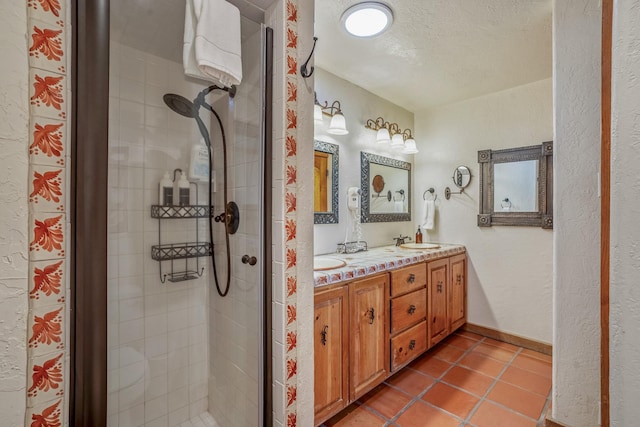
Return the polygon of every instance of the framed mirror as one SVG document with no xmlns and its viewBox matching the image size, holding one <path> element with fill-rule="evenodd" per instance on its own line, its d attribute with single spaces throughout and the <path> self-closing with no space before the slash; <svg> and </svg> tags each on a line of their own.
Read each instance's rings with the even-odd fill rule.
<svg viewBox="0 0 640 427">
<path fill-rule="evenodd" d="M 478 152 L 478 161 L 480 165 L 480 211 L 478 217 L 478 226 L 483 227 L 498 225 L 529 226 L 537 226 L 549 229 L 553 228 L 553 144 L 551 140 L 540 145 L 501 150 L 483 150 Z"/>
<path fill-rule="evenodd" d="M 369 153 L 361 152 L 361 223 L 380 222 L 411 221 L 411 164 L 407 162 Z"/>
<path fill-rule="evenodd" d="M 314 224 L 334 224 L 339 222 L 339 202 L 338 198 L 339 176 L 339 146 L 335 144 L 314 140 Z"/>
</svg>

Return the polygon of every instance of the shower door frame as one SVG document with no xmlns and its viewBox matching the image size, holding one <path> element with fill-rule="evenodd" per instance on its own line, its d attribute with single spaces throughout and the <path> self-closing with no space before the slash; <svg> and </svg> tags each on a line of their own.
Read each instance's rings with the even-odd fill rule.
<svg viewBox="0 0 640 427">
<path fill-rule="evenodd" d="M 70 202 L 71 235 L 70 244 L 70 323 L 69 426 L 106 426 L 107 410 L 107 250 L 109 80 L 110 0 L 72 0 L 71 5 L 72 21 L 72 110 Z M 264 44 L 263 141 L 262 152 L 264 161 L 262 197 L 263 205 L 263 246 L 262 275 L 263 298 L 262 418 L 265 426 L 271 426 L 273 414 L 272 378 L 272 321 L 271 317 L 272 233 L 272 169 L 270 161 L 273 151 L 272 101 L 273 63 L 273 29 L 264 26 Z"/>
</svg>

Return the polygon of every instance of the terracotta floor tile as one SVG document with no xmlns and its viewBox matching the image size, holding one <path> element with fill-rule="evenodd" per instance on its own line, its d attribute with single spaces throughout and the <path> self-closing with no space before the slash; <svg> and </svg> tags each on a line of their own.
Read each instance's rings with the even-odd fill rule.
<svg viewBox="0 0 640 427">
<path fill-rule="evenodd" d="M 422 399 L 442 409 L 463 419 L 465 419 L 478 402 L 479 398 L 473 396 L 465 392 L 442 383 L 438 383 L 425 394 Z"/>
<path fill-rule="evenodd" d="M 473 346 L 477 345 L 478 341 L 469 338 L 453 335 L 446 339 L 445 344 L 448 346 L 453 346 L 463 350 L 467 350 Z"/>
<path fill-rule="evenodd" d="M 538 395 L 499 380 L 487 396 L 487 399 L 499 403 L 516 411 L 524 415 L 537 420 L 540 416 L 546 402 L 546 396 Z"/>
<path fill-rule="evenodd" d="M 357 405 L 352 405 L 325 423 L 324 425 L 328 427 L 364 427 L 385 426 L 386 421 L 362 407 Z"/>
<path fill-rule="evenodd" d="M 359 401 L 360 403 L 374 409 L 388 419 L 392 418 L 412 400 L 412 397 L 406 394 L 384 384 L 378 386 L 364 396 Z"/>
<path fill-rule="evenodd" d="M 430 354 L 417 360 L 410 365 L 410 367 L 433 377 L 436 378 L 440 377 L 445 371 L 451 367 L 451 364 L 449 363 L 433 357 Z"/>
<path fill-rule="evenodd" d="M 490 402 L 484 401 L 476 411 L 470 420 L 470 423 L 478 427 L 536 427 L 536 422 L 502 408 Z"/>
<path fill-rule="evenodd" d="M 481 343 L 472 350 L 471 352 L 480 353 L 495 359 L 507 362 L 511 360 L 516 352 L 483 343 L 485 342 Z"/>
<path fill-rule="evenodd" d="M 495 346 L 496 347 L 502 348 L 513 352 L 517 352 L 520 347 L 504 342 L 489 338 L 486 338 L 483 342 L 483 343 Z"/>
<path fill-rule="evenodd" d="M 552 381 L 550 377 L 539 375 L 533 372 L 524 370 L 514 366 L 510 366 L 500 378 L 500 380 L 520 387 L 540 395 L 546 396 L 548 395 L 552 385 Z"/>
<path fill-rule="evenodd" d="M 512 365 L 522 369 L 530 371 L 546 377 L 551 378 L 552 370 L 552 363 L 548 362 L 525 355 L 519 354 L 512 363 Z"/>
<path fill-rule="evenodd" d="M 523 348 L 520 354 L 524 355 L 541 360 L 546 361 L 544 362 L 552 363 L 552 356 L 546 354 Z"/>
<path fill-rule="evenodd" d="M 472 352 L 461 359 L 457 364 L 479 372 L 488 376 L 495 377 L 503 370 L 506 365 L 506 362 L 490 358 L 490 357 L 480 353 L 476 353 Z"/>
<path fill-rule="evenodd" d="M 494 380 L 493 378 L 459 366 L 454 366 L 448 373 L 443 376 L 442 381 L 455 386 L 459 387 L 476 395 L 481 396 L 485 393 Z"/>
<path fill-rule="evenodd" d="M 448 362 L 453 363 L 457 361 L 466 351 L 460 349 L 456 347 L 446 345 L 446 343 L 442 343 L 430 351 L 432 356 Z"/>
<path fill-rule="evenodd" d="M 417 396 L 434 383 L 434 379 L 417 371 L 410 369 L 403 369 L 387 380 L 386 383 L 390 384 L 403 390 L 412 396 Z"/>
<path fill-rule="evenodd" d="M 436 409 L 431 407 L 420 401 L 416 401 L 396 420 L 395 424 L 401 427 L 458 427 L 460 424 L 460 420 L 443 413 Z"/>
<path fill-rule="evenodd" d="M 460 330 L 455 333 L 455 334 L 479 341 L 480 340 L 485 337 L 478 334 L 473 333 L 468 331 L 460 331 Z"/>
</svg>

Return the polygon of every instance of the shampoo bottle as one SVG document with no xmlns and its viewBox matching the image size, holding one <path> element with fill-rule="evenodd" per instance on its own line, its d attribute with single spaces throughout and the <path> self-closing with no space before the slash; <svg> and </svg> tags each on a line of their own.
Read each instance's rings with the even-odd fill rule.
<svg viewBox="0 0 640 427">
<path fill-rule="evenodd" d="M 422 243 L 422 240 L 423 236 L 419 225 L 417 232 L 415 236 L 415 242 L 418 243 Z"/>
<path fill-rule="evenodd" d="M 169 172 L 165 172 L 162 179 L 160 180 L 159 187 L 159 205 L 169 206 L 173 204 L 173 183 L 170 177 Z"/>
<path fill-rule="evenodd" d="M 207 181 L 209 178 L 209 154 L 208 149 L 203 138 L 201 138 L 199 142 L 194 144 L 191 150 L 191 154 L 189 170 L 189 179 L 192 181 Z"/>
<path fill-rule="evenodd" d="M 190 184 L 186 177 L 186 173 L 182 172 L 180 178 L 178 182 L 178 204 L 181 206 L 185 206 L 190 204 Z"/>
</svg>

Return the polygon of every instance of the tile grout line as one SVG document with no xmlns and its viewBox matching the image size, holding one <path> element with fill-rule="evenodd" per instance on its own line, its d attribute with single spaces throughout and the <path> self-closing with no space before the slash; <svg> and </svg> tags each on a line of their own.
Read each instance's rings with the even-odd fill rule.
<svg viewBox="0 0 640 427">
<path fill-rule="evenodd" d="M 544 427 L 547 411 L 548 411 L 551 404 L 552 394 L 551 396 L 552 392 L 551 389 L 548 394 L 547 398 L 540 417 L 539 418 L 537 423 L 537 427 Z"/>
<path fill-rule="evenodd" d="M 440 383 L 442 378 L 463 358 L 467 355 L 482 342 L 486 339 L 483 337 L 462 353 L 455 361 L 450 363 L 450 365 L 439 377 L 434 380 L 436 381 L 417 395 L 409 402 L 394 416 L 387 421 L 395 423 L 399 417 L 403 415 L 414 403 L 420 401 L 423 396 L 437 384 Z M 456 419 L 464 421 L 459 417 L 429 403 L 425 401 L 424 403 L 433 408 L 445 414 L 454 416 Z M 423 372 L 410 368 L 421 374 Z M 448 363 L 450 362 L 437 358 Z M 436 358 L 438 356 L 432 356 Z M 465 338 L 468 339 L 472 338 Z"/>
<path fill-rule="evenodd" d="M 465 424 L 470 424 L 470 420 L 483 402 L 485 402 L 488 395 L 492 390 L 495 386 L 499 380 L 499 379 L 506 371 L 511 365 L 517 356 L 521 353 L 522 349 L 520 346 L 518 349 L 496 377 L 492 383 L 480 399 L 472 409 L 464 420 Z"/>
</svg>

